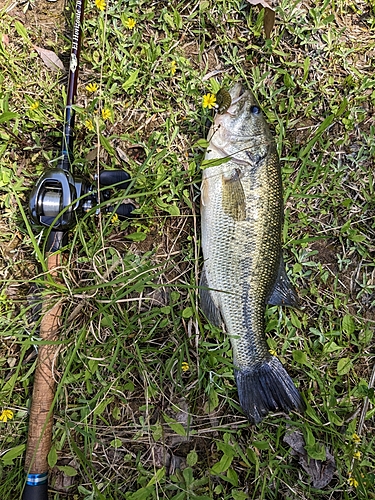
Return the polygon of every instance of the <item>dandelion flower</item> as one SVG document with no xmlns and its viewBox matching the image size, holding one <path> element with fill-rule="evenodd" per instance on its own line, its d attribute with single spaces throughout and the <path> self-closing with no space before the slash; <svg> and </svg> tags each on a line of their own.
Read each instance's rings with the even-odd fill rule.
<svg viewBox="0 0 375 500">
<path fill-rule="evenodd" d="M 216 100 L 216 96 L 213 94 L 210 93 L 205 95 L 204 94 L 202 104 L 203 108 L 205 108 L 212 109 L 214 106 L 215 108 Z"/>
<path fill-rule="evenodd" d="M 93 130 L 94 132 L 94 126 L 91 120 L 86 120 L 84 124 L 85 124 L 85 126 L 88 130 L 92 132 Z"/>
<path fill-rule="evenodd" d="M 360 460 L 361 456 L 361 452 L 359 451 L 357 451 L 353 453 L 353 458 L 356 460 Z"/>
<path fill-rule="evenodd" d="M 358 482 L 357 480 L 350 475 L 350 478 L 349 476 L 348 481 L 349 485 L 355 488 L 357 488 L 359 483 Z"/>
<path fill-rule="evenodd" d="M 352 441 L 357 444 L 359 444 L 361 440 L 361 438 L 357 435 L 359 434 L 354 433 L 352 436 Z"/>
<path fill-rule="evenodd" d="M 175 60 L 171 61 L 170 67 L 170 71 L 172 75 L 173 76 L 176 72 L 176 64 L 177 64 Z"/>
<path fill-rule="evenodd" d="M 124 23 L 124 26 L 129 29 L 132 30 L 136 26 L 136 22 L 135 19 L 131 18 L 127 18 Z"/>
<path fill-rule="evenodd" d="M 96 6 L 100 11 L 104 11 L 106 6 L 105 0 L 95 0 L 95 4 Z"/>
<path fill-rule="evenodd" d="M 6 421 L 13 419 L 14 414 L 12 410 L 7 409 L 2 412 L 0 416 L 0 421 L 4 422 L 8 422 Z"/>
<path fill-rule="evenodd" d="M 106 108 L 103 108 L 101 114 L 102 112 L 102 117 L 104 121 L 109 120 L 107 119 L 111 118 L 111 113 L 110 109 Z"/>
<path fill-rule="evenodd" d="M 181 367 L 182 371 L 185 372 L 189 371 L 190 368 L 188 363 L 186 362 L 182 362 Z"/>
<path fill-rule="evenodd" d="M 92 93 L 97 91 L 98 89 L 98 84 L 96 83 L 90 83 L 85 87 L 88 92 Z"/>
<path fill-rule="evenodd" d="M 34 111 L 39 108 L 39 101 L 35 101 L 30 105 L 29 109 L 32 111 Z"/>
</svg>

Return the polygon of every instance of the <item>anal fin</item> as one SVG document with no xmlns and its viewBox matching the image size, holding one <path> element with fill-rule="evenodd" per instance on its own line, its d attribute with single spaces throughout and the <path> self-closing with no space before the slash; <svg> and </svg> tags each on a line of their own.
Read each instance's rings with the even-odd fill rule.
<svg viewBox="0 0 375 500">
<path fill-rule="evenodd" d="M 293 286 L 290 281 L 286 273 L 285 266 L 284 262 L 281 256 L 280 263 L 278 273 L 274 286 L 271 292 L 267 301 L 271 305 L 275 305 L 288 306 L 298 308 L 299 304 L 298 297 Z"/>
</svg>

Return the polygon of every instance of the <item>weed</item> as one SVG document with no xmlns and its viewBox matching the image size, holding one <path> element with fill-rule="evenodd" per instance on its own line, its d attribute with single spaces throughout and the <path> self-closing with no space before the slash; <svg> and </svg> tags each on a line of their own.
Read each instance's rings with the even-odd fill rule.
<svg viewBox="0 0 375 500">
<path fill-rule="evenodd" d="M 129 198 L 136 206 L 137 219 L 117 222 L 109 213 L 88 212 L 71 233 L 59 284 L 48 278 L 42 252 L 46 235 L 30 225 L 26 215 L 27 194 L 45 167 L 56 159 L 60 141 L 65 93 L 62 75 L 45 67 L 32 45 L 64 53 L 69 49 L 58 1 L 46 17 L 37 2 L 0 12 L 0 188 L 1 219 L 0 278 L 0 411 L 13 418 L 1 418 L 0 490 L 3 500 L 19 498 L 24 481 L 23 459 L 40 318 L 37 311 L 46 291 L 64 302 L 63 328 L 60 334 L 53 444 L 49 457 L 53 498 L 114 499 L 323 499 L 374 498 L 374 388 L 370 381 L 373 368 L 372 342 L 374 319 L 374 144 L 373 6 L 368 2 L 279 2 L 272 40 L 263 40 L 263 12 L 243 1 L 206 0 L 195 3 L 134 0 L 114 2 L 88 2 L 76 110 L 75 169 L 92 179 L 101 168 L 125 168 L 132 176 L 133 184 L 110 200 L 115 205 Z M 200 314 L 197 289 L 200 260 L 198 191 L 203 150 L 213 111 L 202 107 L 203 99 L 241 78 L 254 89 L 276 137 L 283 170 L 285 213 L 283 238 L 288 271 L 300 295 L 301 309 L 284 311 L 270 306 L 266 312 L 268 344 L 285 364 L 305 397 L 307 408 L 304 416 L 277 414 L 250 428 L 239 408 L 233 375 L 230 342 L 221 330 L 208 324 Z M 325 461 L 332 453 L 336 470 L 325 488 L 316 489 L 283 438 L 291 428 L 302 433 L 308 460 Z"/>
</svg>

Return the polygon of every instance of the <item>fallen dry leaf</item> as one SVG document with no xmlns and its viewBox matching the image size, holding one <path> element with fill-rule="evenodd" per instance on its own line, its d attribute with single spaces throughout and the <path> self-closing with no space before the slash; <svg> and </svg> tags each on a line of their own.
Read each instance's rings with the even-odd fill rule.
<svg viewBox="0 0 375 500">
<path fill-rule="evenodd" d="M 247 0 L 250 4 L 255 5 L 259 5 L 265 8 L 265 9 L 269 9 L 273 11 L 275 10 L 275 9 L 278 4 L 278 0 Z"/>
<path fill-rule="evenodd" d="M 275 21 L 275 11 L 269 8 L 265 8 L 264 19 L 263 23 L 265 34 L 267 39 L 270 39 L 270 37 Z"/>
<path fill-rule="evenodd" d="M 278 0 L 247 0 L 250 4 L 254 5 L 258 5 L 264 8 L 265 10 L 263 24 L 264 29 L 267 39 L 269 39 L 275 22 L 275 9 L 278 4 Z"/>
<path fill-rule="evenodd" d="M 292 431 L 285 436 L 283 440 L 286 443 L 291 447 L 291 453 L 298 458 L 300 464 L 304 470 L 308 473 L 312 480 L 312 484 L 314 488 L 322 489 L 329 484 L 336 470 L 335 458 L 330 453 L 326 448 L 326 460 L 323 461 L 309 458 L 305 448 L 306 443 L 302 434 L 300 431 Z"/>
<path fill-rule="evenodd" d="M 88 152 L 86 156 L 86 160 L 89 162 L 93 161 L 97 158 L 98 154 L 98 149 L 99 148 L 95 147 Z"/>
<path fill-rule="evenodd" d="M 64 66 L 62 62 L 59 58 L 54 52 L 34 45 L 33 47 L 38 53 L 42 59 L 45 65 L 50 69 L 54 71 L 62 70 L 63 71 L 65 70 Z"/>
<path fill-rule="evenodd" d="M 3 34 L 2 37 L 2 43 L 5 45 L 3 46 L 8 46 L 9 44 L 9 38 L 7 34 Z"/>
<path fill-rule="evenodd" d="M 191 425 L 191 414 L 189 414 L 189 408 L 185 398 L 181 398 L 172 407 L 170 413 L 172 417 L 186 429 L 186 436 L 183 436 L 173 433 L 167 436 L 165 440 L 169 447 L 172 447 L 184 442 L 189 441 L 190 438 L 188 434 L 188 430 Z"/>
</svg>

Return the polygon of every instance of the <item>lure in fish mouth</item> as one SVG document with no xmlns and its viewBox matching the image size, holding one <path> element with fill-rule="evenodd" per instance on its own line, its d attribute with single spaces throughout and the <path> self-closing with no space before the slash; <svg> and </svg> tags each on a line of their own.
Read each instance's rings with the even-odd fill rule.
<svg viewBox="0 0 375 500">
<path fill-rule="evenodd" d="M 208 135 L 209 144 L 204 159 L 216 161 L 203 170 L 201 190 L 201 234 L 204 263 L 200 286 L 201 307 L 209 321 L 218 326 L 224 324 L 231 341 L 233 353 L 234 371 L 241 407 L 251 422 L 258 423 L 271 411 L 285 411 L 302 410 L 304 406 L 300 394 L 280 361 L 269 353 L 265 335 L 265 309 L 267 304 L 297 306 L 297 296 L 286 274 L 282 255 L 281 236 L 283 217 L 283 204 L 281 174 L 275 143 L 262 112 L 251 91 L 239 83 L 230 90 L 230 104 L 222 113 L 218 113 Z"/>
</svg>

